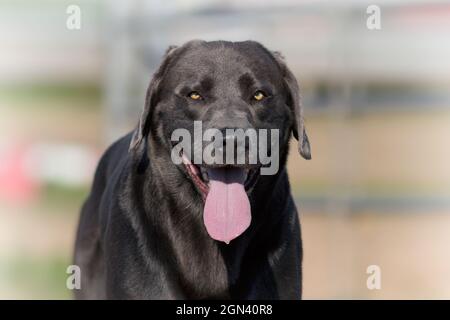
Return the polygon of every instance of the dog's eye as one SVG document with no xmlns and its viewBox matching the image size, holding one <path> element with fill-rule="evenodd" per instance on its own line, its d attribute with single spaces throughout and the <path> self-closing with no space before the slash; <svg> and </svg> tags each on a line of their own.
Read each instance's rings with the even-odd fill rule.
<svg viewBox="0 0 450 320">
<path fill-rule="evenodd" d="M 202 97 L 198 92 L 194 91 L 193 91 L 188 94 L 189 98 L 191 98 L 193 100 L 201 100 L 202 98 Z"/>
<path fill-rule="evenodd" d="M 259 90 L 255 92 L 253 96 L 253 99 L 257 101 L 260 101 L 267 97 L 267 94 L 264 92 L 260 90 Z"/>
</svg>

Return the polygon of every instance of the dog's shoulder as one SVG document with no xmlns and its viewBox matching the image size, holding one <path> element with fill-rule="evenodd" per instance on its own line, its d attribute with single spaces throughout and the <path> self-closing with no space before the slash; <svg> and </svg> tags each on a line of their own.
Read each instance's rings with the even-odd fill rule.
<svg viewBox="0 0 450 320">
<path fill-rule="evenodd" d="M 132 133 L 128 133 L 128 134 L 119 139 L 109 146 L 102 155 L 98 163 L 92 185 L 90 197 L 98 204 L 107 186 L 114 178 L 124 165 L 128 156 L 128 146 L 131 140 Z M 88 203 L 90 199 L 87 200 Z"/>
<path fill-rule="evenodd" d="M 103 154 L 99 162 L 98 169 L 102 169 L 106 170 L 107 175 L 112 173 L 115 168 L 117 168 L 118 164 L 128 157 L 129 153 L 128 150 L 132 135 L 132 132 L 131 132 L 120 138 L 110 145 Z"/>
</svg>

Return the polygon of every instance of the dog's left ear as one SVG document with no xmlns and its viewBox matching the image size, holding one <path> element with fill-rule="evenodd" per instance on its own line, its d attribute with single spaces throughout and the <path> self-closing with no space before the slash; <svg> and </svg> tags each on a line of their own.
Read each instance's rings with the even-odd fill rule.
<svg viewBox="0 0 450 320">
<path fill-rule="evenodd" d="M 140 117 L 138 126 L 134 132 L 130 143 L 129 150 L 130 151 L 137 149 L 147 135 L 150 129 L 150 122 L 152 111 L 154 107 L 158 101 L 158 97 L 159 86 L 163 78 L 169 64 L 175 52 L 178 47 L 174 46 L 170 46 L 166 51 L 161 64 L 155 72 L 147 90 L 145 101 L 144 108 Z"/>
<path fill-rule="evenodd" d="M 311 160 L 311 149 L 309 139 L 307 135 L 304 123 L 303 114 L 303 109 L 301 103 L 299 86 L 297 80 L 293 74 L 287 66 L 281 53 L 277 52 L 272 52 L 275 59 L 279 65 L 282 71 L 284 80 L 290 95 L 290 104 L 293 109 L 294 113 L 295 120 L 293 128 L 292 127 L 294 137 L 298 140 L 298 148 L 299 152 L 304 159 Z"/>
</svg>

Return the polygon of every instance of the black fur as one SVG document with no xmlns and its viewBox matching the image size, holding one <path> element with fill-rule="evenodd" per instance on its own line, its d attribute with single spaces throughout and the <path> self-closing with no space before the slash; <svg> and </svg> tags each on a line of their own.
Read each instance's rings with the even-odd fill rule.
<svg viewBox="0 0 450 320">
<path fill-rule="evenodd" d="M 75 264 L 81 266 L 81 290 L 76 290 L 76 298 L 85 299 L 299 299 L 301 295 L 301 269 L 302 253 L 299 220 L 291 193 L 285 166 L 291 132 L 299 139 L 299 151 L 306 158 L 310 158 L 310 149 L 303 123 L 297 83 L 278 54 L 272 53 L 256 42 L 192 41 L 178 48 L 171 46 L 149 86 L 144 110 L 138 128 L 115 143 L 106 151 L 99 163 L 90 195 L 83 207 L 76 240 Z M 280 169 L 276 175 L 259 177 L 253 188 L 248 192 L 252 210 L 251 226 L 240 236 L 227 245 L 209 238 L 203 223 L 203 198 L 182 165 L 175 165 L 170 157 L 172 131 L 177 128 L 192 129 L 193 120 L 201 120 L 209 127 L 233 127 L 278 128 L 281 134 Z M 249 100 L 255 89 L 261 87 L 270 92 L 271 98 L 257 105 Z M 189 90 L 201 91 L 204 96 L 202 101 L 191 102 L 185 97 Z"/>
</svg>

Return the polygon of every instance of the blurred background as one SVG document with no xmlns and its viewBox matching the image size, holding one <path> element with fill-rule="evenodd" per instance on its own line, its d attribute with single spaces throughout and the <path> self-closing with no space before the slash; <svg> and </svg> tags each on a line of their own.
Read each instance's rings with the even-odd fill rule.
<svg viewBox="0 0 450 320">
<path fill-rule="evenodd" d="M 88 192 L 98 158 L 110 143 L 134 127 L 143 104 L 145 89 L 167 46 L 193 39 L 258 40 L 272 50 L 282 51 L 302 88 L 306 123 L 313 149 L 313 160 L 306 162 L 295 152 L 291 152 L 289 168 L 293 190 L 300 211 L 304 245 L 304 298 L 371 299 L 450 298 L 450 58 L 450 3 L 443 1 L 297 1 L 179 0 L 173 1 L 1 0 L 0 9 L 0 298 L 61 299 L 72 298 L 66 286 L 66 268 L 70 264 L 79 209 Z M 381 10 L 381 30 L 369 30 L 366 25 L 368 4 L 377 4 Z M 366 285 L 368 265 L 378 265 L 381 270 L 381 290 L 369 290 Z M 77 5 L 81 11 L 81 29 L 67 28 L 69 5 Z"/>
</svg>

